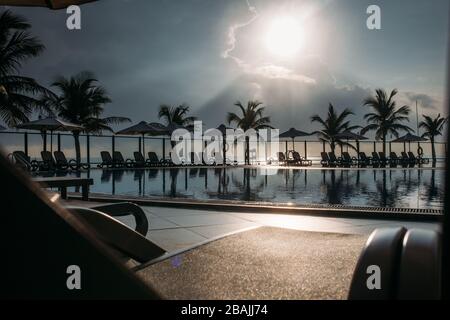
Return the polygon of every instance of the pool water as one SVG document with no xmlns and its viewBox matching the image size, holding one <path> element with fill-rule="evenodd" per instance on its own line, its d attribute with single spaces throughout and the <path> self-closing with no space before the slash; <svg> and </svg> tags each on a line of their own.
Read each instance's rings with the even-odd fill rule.
<svg viewBox="0 0 450 320">
<path fill-rule="evenodd" d="M 298 169 L 269 169 L 259 168 L 251 169 L 241 168 L 222 168 L 138 169 L 126 170 L 96 169 L 86 172 L 65 174 L 94 178 L 94 184 L 91 188 L 91 192 L 112 195 L 125 195 L 143 197 L 159 197 L 210 200 L 214 199 L 297 204 L 333 204 L 381 207 L 431 208 L 439 209 L 443 208 L 444 186 L 444 169 L 374 169 L 346 170 Z"/>
</svg>

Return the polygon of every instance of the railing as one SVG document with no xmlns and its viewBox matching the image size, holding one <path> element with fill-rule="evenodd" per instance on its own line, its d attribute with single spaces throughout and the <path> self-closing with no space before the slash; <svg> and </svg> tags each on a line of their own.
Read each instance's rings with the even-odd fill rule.
<svg viewBox="0 0 450 320">
<path fill-rule="evenodd" d="M 121 151 L 125 158 L 133 158 L 133 151 L 151 151 L 156 152 L 159 158 L 168 158 L 171 150 L 171 142 L 169 137 L 150 137 L 134 136 L 81 134 L 80 138 L 81 160 L 92 165 L 100 162 L 100 151 Z M 251 163 L 266 163 L 272 159 L 276 159 L 276 151 L 287 152 L 294 149 L 307 158 L 316 161 L 320 160 L 320 152 L 325 151 L 331 151 L 329 144 L 312 140 L 304 141 L 280 141 L 277 149 L 274 142 L 265 144 L 265 148 L 250 149 Z M 18 150 L 23 151 L 33 159 L 40 159 L 40 153 L 43 149 L 43 136 L 37 132 L 1 131 L 0 136 L 0 147 L 8 154 Z M 74 137 L 69 133 L 47 133 L 47 151 L 63 150 L 68 158 L 75 158 Z M 397 143 L 387 142 L 386 151 L 388 155 L 392 150 L 398 154 L 405 150 L 417 154 L 418 146 L 422 147 L 424 157 L 431 158 L 431 143 L 427 142 Z M 370 156 L 373 151 L 382 151 L 382 143 L 378 141 L 360 141 L 359 150 Z M 435 142 L 437 161 L 444 161 L 447 148 L 447 142 Z M 346 146 L 342 147 L 336 146 L 335 153 L 339 156 L 342 151 L 348 151 L 351 156 L 357 156 L 357 143 L 350 142 L 356 149 Z M 242 153 L 244 148 L 240 148 L 239 159 L 244 159 Z M 229 152 L 233 151 L 231 145 Z"/>
</svg>

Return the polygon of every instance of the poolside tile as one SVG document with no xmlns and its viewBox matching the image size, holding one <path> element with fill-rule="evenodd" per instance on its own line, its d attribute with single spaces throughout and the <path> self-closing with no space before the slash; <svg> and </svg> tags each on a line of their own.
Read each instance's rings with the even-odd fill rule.
<svg viewBox="0 0 450 320">
<path fill-rule="evenodd" d="M 163 248 L 167 251 L 172 251 L 181 249 L 189 247 L 199 243 L 206 240 L 207 238 L 199 234 L 184 228 L 178 228 L 174 229 L 154 230 L 148 233 L 147 238 Z"/>
<path fill-rule="evenodd" d="M 190 227 L 212 225 L 229 224 L 247 222 L 247 221 L 231 215 L 223 214 L 212 213 L 205 215 L 186 215 L 180 216 L 166 217 L 166 219 L 180 226 L 185 227 Z"/>
<path fill-rule="evenodd" d="M 149 230 L 154 230 L 167 229 L 179 227 L 177 225 L 165 219 L 157 217 L 152 217 L 148 219 L 149 221 Z"/>
<path fill-rule="evenodd" d="M 180 209 L 175 208 L 155 207 L 143 207 L 145 211 L 159 217 L 165 218 L 168 217 L 173 217 L 189 215 L 202 215 L 209 214 L 212 212 L 210 211 L 202 210 Z"/>
<path fill-rule="evenodd" d="M 227 234 L 233 232 L 246 229 L 252 227 L 256 227 L 260 225 L 256 223 L 246 222 L 241 222 L 243 223 L 230 224 L 205 226 L 187 228 L 190 230 L 207 238 L 213 238 Z"/>
</svg>

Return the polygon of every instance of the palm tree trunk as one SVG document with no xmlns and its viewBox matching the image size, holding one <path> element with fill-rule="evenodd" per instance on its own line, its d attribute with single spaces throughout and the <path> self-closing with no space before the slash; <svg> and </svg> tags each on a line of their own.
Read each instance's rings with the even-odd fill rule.
<svg viewBox="0 0 450 320">
<path fill-rule="evenodd" d="M 246 144 L 245 151 L 246 149 L 245 154 L 245 164 L 249 165 L 250 164 L 249 153 L 250 149 L 249 151 L 250 146 L 249 143 L 249 138 L 247 135 L 245 139 Z"/>
<path fill-rule="evenodd" d="M 331 151 L 334 153 L 335 151 L 335 143 L 332 139 L 330 142 Z"/>
<path fill-rule="evenodd" d="M 75 145 L 76 158 L 77 166 L 80 167 L 81 159 L 80 143 L 79 138 L 79 132 L 73 132 L 74 139 Z"/>
<path fill-rule="evenodd" d="M 383 149 L 382 147 L 383 151 L 383 152 L 386 156 L 386 134 L 384 134 L 382 140 Z"/>
<path fill-rule="evenodd" d="M 436 162 L 436 153 L 435 148 L 434 137 L 430 137 L 431 146 L 432 152 L 432 160 L 434 166 Z"/>
</svg>

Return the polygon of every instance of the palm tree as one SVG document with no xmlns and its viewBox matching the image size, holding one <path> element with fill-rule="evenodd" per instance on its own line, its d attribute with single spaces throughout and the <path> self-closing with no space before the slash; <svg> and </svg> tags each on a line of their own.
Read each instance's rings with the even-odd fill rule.
<svg viewBox="0 0 450 320">
<path fill-rule="evenodd" d="M 408 117 L 410 110 L 409 106 L 403 106 L 397 109 L 394 97 L 399 92 L 395 89 L 388 95 L 384 89 L 376 89 L 376 97 L 369 97 L 364 101 L 364 105 L 372 108 L 374 112 L 367 113 L 364 117 L 369 124 L 360 132 L 363 134 L 372 130 L 376 131 L 376 140 L 382 140 L 383 146 L 383 152 L 386 153 L 386 138 L 388 134 L 393 134 L 397 139 L 399 136 L 399 131 L 411 132 L 413 130 L 401 122 L 410 122 Z"/>
<path fill-rule="evenodd" d="M 104 88 L 97 84 L 99 82 L 91 72 L 82 72 L 74 76 L 67 78 L 61 76 L 51 85 L 59 91 L 59 95 L 55 94 L 48 95 L 43 98 L 43 102 L 48 106 L 54 109 L 58 116 L 70 122 L 84 127 L 83 132 L 90 133 L 98 133 L 104 130 L 113 131 L 109 125 L 132 121 L 124 117 L 113 117 L 99 118 L 103 112 L 105 104 L 111 102 Z M 80 131 L 72 131 L 74 138 L 77 164 L 80 164 L 80 143 L 79 141 Z"/>
<path fill-rule="evenodd" d="M 189 106 L 185 104 L 175 107 L 168 105 L 164 104 L 160 106 L 158 115 L 160 119 L 164 119 L 164 121 L 168 126 L 173 125 L 177 125 L 185 127 L 189 129 L 193 127 L 193 123 L 198 118 L 191 116 L 187 116 L 190 110 Z M 176 145 L 176 141 L 171 141 L 172 149 Z"/>
<path fill-rule="evenodd" d="M 242 115 L 240 116 L 235 113 L 229 112 L 227 116 L 227 120 L 230 125 L 234 121 L 237 126 L 245 132 L 251 129 L 257 130 L 262 129 L 269 128 L 273 128 L 269 125 L 270 121 L 270 117 L 264 116 L 265 107 L 261 107 L 262 102 L 249 100 L 245 108 L 242 103 L 238 101 L 234 105 L 240 109 Z M 250 164 L 249 153 L 249 138 L 250 137 L 246 136 L 246 143 L 245 160 L 246 164 Z"/>
<path fill-rule="evenodd" d="M 41 108 L 37 94 L 44 94 L 48 92 L 45 88 L 41 86 L 33 79 L 19 75 L 19 70 L 24 62 L 30 58 L 38 56 L 45 48 L 38 39 L 31 36 L 27 30 L 31 27 L 25 19 L 8 11 L 4 11 L 0 16 L 0 117 L 7 125 L 12 126 L 28 121 L 28 116 L 35 110 Z"/>
<path fill-rule="evenodd" d="M 322 119 L 319 115 L 315 115 L 311 117 L 311 122 L 316 122 L 322 125 L 322 130 L 316 131 L 312 133 L 316 134 L 320 134 L 320 141 L 328 142 L 330 146 L 333 154 L 337 143 L 339 146 L 345 145 L 349 146 L 353 148 L 353 146 L 347 142 L 345 142 L 335 136 L 341 133 L 359 128 L 361 126 L 351 126 L 349 121 L 347 119 L 350 115 L 354 115 L 352 111 L 346 108 L 340 113 L 336 112 L 334 107 L 330 102 L 327 117 L 326 119 Z"/>
<path fill-rule="evenodd" d="M 435 139 L 436 136 L 442 135 L 442 131 L 444 126 L 448 119 L 443 117 L 442 118 L 440 114 L 438 114 L 438 116 L 434 119 L 429 116 L 423 115 L 424 120 L 420 122 L 419 127 L 425 129 L 425 133 L 421 136 L 430 139 L 432 151 L 432 159 L 434 164 L 436 162 Z"/>
<path fill-rule="evenodd" d="M 158 115 L 160 119 L 164 119 L 167 125 L 173 124 L 187 127 L 191 127 L 196 119 L 197 117 L 187 116 L 190 110 L 189 106 L 185 104 L 175 107 L 163 104 L 160 107 Z"/>
</svg>

